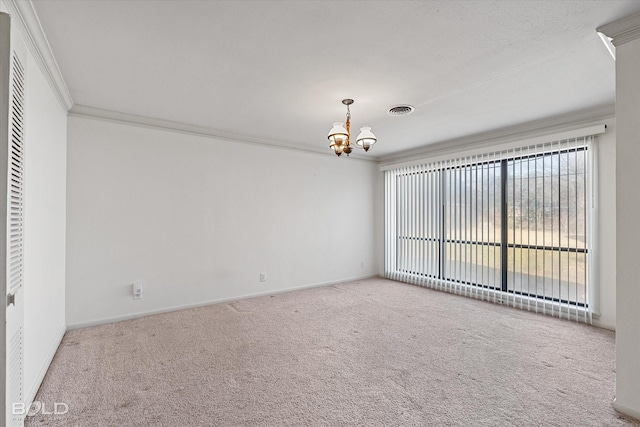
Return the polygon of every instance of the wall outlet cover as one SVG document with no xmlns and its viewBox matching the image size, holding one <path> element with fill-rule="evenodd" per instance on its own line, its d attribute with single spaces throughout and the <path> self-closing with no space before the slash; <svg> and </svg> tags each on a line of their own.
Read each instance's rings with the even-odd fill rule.
<svg viewBox="0 0 640 427">
<path fill-rule="evenodd" d="M 141 282 L 137 282 L 132 284 L 132 291 L 133 299 L 140 299 L 142 298 L 143 288 Z"/>
</svg>

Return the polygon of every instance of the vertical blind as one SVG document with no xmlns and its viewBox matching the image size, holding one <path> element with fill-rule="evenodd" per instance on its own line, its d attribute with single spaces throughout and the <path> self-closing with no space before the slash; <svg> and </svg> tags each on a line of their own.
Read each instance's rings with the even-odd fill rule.
<svg viewBox="0 0 640 427">
<path fill-rule="evenodd" d="M 589 136 L 534 146 L 440 161 L 385 171 L 385 275 L 389 278 L 562 317 L 591 322 L 588 261 L 589 257 L 588 243 L 590 199 L 590 148 L 593 138 Z"/>
</svg>

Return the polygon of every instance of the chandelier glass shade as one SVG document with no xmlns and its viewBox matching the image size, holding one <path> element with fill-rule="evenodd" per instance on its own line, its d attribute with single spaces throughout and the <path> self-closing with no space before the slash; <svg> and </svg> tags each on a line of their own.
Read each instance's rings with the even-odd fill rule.
<svg viewBox="0 0 640 427">
<path fill-rule="evenodd" d="M 352 151 L 350 129 L 350 121 L 351 117 L 350 110 L 350 106 L 354 101 L 351 99 L 345 99 L 341 102 L 347 106 L 346 126 L 341 122 L 335 122 L 328 134 L 328 138 L 330 142 L 330 148 L 334 151 L 337 156 L 341 156 L 344 152 L 348 156 Z M 378 140 L 367 125 L 361 128 L 356 140 L 356 146 L 363 149 L 366 153 Z"/>
<path fill-rule="evenodd" d="M 368 151 L 371 146 L 377 142 L 375 135 L 371 131 L 371 127 L 365 126 L 360 129 L 360 133 L 357 137 L 356 141 L 356 145 L 361 148 L 365 150 L 365 152 Z"/>
</svg>

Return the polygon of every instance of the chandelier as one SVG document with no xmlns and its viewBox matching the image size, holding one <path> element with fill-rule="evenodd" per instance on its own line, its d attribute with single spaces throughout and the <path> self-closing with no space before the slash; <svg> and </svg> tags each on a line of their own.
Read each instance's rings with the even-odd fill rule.
<svg viewBox="0 0 640 427">
<path fill-rule="evenodd" d="M 342 122 L 335 122 L 328 135 L 328 138 L 330 142 L 330 147 L 338 157 L 344 152 L 348 156 L 352 151 L 352 147 L 350 143 L 350 118 L 351 120 L 350 106 L 354 103 L 354 99 L 345 99 L 341 101 L 347 107 L 346 122 L 346 128 Z M 377 143 L 377 139 L 371 131 L 370 127 L 365 126 L 361 128 L 356 140 L 356 145 L 360 148 L 364 149 L 365 152 L 369 150 L 373 144 Z"/>
</svg>

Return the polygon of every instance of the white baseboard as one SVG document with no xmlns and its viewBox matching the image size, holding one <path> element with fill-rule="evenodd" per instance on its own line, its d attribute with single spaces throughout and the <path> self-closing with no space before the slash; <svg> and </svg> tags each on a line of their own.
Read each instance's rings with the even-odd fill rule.
<svg viewBox="0 0 640 427">
<path fill-rule="evenodd" d="M 363 276 L 327 282 L 318 283 L 274 290 L 211 300 L 200 302 L 156 309 L 141 312 L 97 319 L 89 321 L 70 324 L 67 325 L 67 330 L 71 330 L 95 326 L 112 323 L 153 315 L 210 305 L 240 300 L 267 295 L 272 295 L 317 287 L 326 286 L 353 281 L 379 277 L 378 275 Z"/>
<path fill-rule="evenodd" d="M 67 329 L 64 325 L 58 333 L 52 345 L 47 353 L 45 362 L 38 373 L 35 381 L 24 397 L 25 408 L 29 408 L 33 402 L 37 393 L 48 370 Z"/>
<path fill-rule="evenodd" d="M 598 320 L 594 317 L 592 324 L 592 325 L 597 327 L 614 331 L 616 330 L 615 324 L 603 323 Z"/>
<path fill-rule="evenodd" d="M 618 411 L 619 412 L 632 417 L 636 419 L 640 420 L 640 410 L 631 408 L 621 404 L 615 399 L 614 398 L 613 405 L 614 409 Z"/>
</svg>

